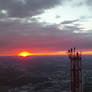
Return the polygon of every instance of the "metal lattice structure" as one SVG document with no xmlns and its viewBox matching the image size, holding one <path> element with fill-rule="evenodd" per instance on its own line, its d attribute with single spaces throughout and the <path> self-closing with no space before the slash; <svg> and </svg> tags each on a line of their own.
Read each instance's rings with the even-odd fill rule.
<svg viewBox="0 0 92 92">
<path fill-rule="evenodd" d="M 81 60 L 81 53 L 76 51 L 74 47 L 73 49 L 68 50 L 68 55 L 71 62 L 71 68 L 70 66 L 71 70 L 71 92 L 82 92 L 82 69 L 81 65 L 82 67 Z"/>
</svg>

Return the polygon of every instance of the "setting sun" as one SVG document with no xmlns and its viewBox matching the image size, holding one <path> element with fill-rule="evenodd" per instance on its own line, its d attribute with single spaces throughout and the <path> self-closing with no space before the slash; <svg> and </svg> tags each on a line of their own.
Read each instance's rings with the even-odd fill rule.
<svg viewBox="0 0 92 92">
<path fill-rule="evenodd" d="M 17 55 L 19 56 L 26 57 L 31 55 L 31 53 L 27 52 L 22 52 Z"/>
</svg>

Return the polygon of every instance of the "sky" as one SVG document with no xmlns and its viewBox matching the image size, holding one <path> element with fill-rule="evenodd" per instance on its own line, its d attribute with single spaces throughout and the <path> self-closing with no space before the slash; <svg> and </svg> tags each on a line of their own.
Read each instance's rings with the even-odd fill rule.
<svg viewBox="0 0 92 92">
<path fill-rule="evenodd" d="M 18 53 L 23 50 L 27 50 L 33 53 L 42 53 L 57 52 L 64 51 L 72 47 L 76 47 L 82 50 L 87 51 L 92 51 L 92 14 L 91 9 L 92 11 L 92 0 L 0 0 L 0 55 L 10 55 L 16 53 Z"/>
</svg>

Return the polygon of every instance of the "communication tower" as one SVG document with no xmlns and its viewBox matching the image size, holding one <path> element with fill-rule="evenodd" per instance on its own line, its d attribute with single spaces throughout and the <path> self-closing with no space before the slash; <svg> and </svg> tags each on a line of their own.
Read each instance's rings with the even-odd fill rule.
<svg viewBox="0 0 92 92">
<path fill-rule="evenodd" d="M 82 92 L 82 70 L 81 57 L 81 52 L 77 52 L 75 48 L 72 49 L 72 48 L 68 50 L 68 54 L 71 64 L 70 63 L 71 68 L 70 66 L 71 72 L 71 92 Z"/>
</svg>

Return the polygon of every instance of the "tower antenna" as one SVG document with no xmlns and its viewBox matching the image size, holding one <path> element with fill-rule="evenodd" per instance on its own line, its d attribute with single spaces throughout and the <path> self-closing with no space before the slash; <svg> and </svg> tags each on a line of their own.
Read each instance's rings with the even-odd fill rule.
<svg viewBox="0 0 92 92">
<path fill-rule="evenodd" d="M 72 48 L 68 50 L 68 54 L 70 61 L 71 77 L 71 92 L 82 92 L 82 65 L 81 61 L 82 61 L 81 57 L 81 53 L 77 52 L 76 49 L 77 48 Z"/>
</svg>

